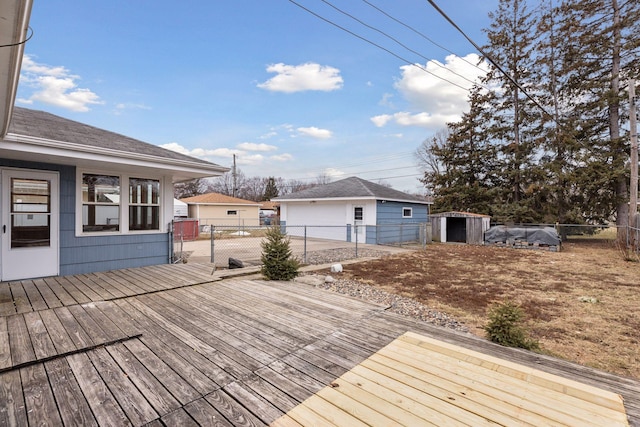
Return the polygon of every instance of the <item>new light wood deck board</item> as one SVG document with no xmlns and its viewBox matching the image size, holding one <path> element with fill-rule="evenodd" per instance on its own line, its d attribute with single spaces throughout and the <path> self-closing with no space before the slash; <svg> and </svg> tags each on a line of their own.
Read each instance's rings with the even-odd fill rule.
<svg viewBox="0 0 640 427">
<path fill-rule="evenodd" d="M 319 414 L 315 422 L 320 423 L 344 416 L 345 412 L 369 425 L 446 425 L 451 424 L 480 425 L 533 425 L 580 426 L 589 425 L 628 426 L 627 417 L 621 396 L 595 387 L 557 376 L 413 333 L 407 332 L 302 403 L 306 419 L 297 418 L 297 409 L 289 411 L 284 422 L 291 418 L 304 425 L 313 420 L 311 412 Z"/>
</svg>

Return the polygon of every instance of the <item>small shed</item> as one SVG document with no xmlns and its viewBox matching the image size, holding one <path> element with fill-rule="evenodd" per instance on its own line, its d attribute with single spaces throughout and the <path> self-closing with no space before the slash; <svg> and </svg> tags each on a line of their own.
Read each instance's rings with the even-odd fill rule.
<svg viewBox="0 0 640 427">
<path fill-rule="evenodd" d="M 453 242 L 482 245 L 484 241 L 484 232 L 490 228 L 490 216 L 466 212 L 446 212 L 431 215 L 432 233 L 432 237 L 433 241 L 446 242 Z"/>
</svg>

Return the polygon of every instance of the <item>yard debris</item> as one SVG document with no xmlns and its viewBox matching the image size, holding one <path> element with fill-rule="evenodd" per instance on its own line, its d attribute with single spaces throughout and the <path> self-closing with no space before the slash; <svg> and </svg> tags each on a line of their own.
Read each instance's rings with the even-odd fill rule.
<svg viewBox="0 0 640 427">
<path fill-rule="evenodd" d="M 332 276 L 328 275 L 327 275 L 324 280 L 324 283 L 334 283 L 336 281 Z"/>
<path fill-rule="evenodd" d="M 599 302 L 599 300 L 598 299 L 594 297 L 582 296 L 578 298 L 580 300 L 578 301 L 594 304 Z"/>
<path fill-rule="evenodd" d="M 341 264 L 338 263 L 336 264 L 331 265 L 330 270 L 333 273 L 339 273 L 343 272 L 343 268 Z"/>
<path fill-rule="evenodd" d="M 234 258 L 230 257 L 228 260 L 229 269 L 234 269 L 243 268 L 245 267 L 243 262 L 241 260 Z"/>
</svg>

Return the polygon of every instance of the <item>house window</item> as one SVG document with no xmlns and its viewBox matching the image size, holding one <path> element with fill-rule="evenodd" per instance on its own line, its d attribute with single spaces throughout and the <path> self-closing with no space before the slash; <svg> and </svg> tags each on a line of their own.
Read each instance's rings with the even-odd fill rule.
<svg viewBox="0 0 640 427">
<path fill-rule="evenodd" d="M 357 221 L 362 221 L 363 219 L 363 207 L 354 207 L 354 220 Z"/>
<path fill-rule="evenodd" d="M 120 210 L 120 177 L 114 176 L 91 174 L 82 174 L 82 228 L 83 232 L 106 232 L 119 230 Z"/>
<path fill-rule="evenodd" d="M 129 178 L 129 230 L 159 230 L 160 226 L 160 184 L 159 180 L 136 178 Z"/>
<path fill-rule="evenodd" d="M 404 207 L 402 211 L 402 217 L 405 218 L 412 218 L 412 208 L 410 208 Z"/>
<path fill-rule="evenodd" d="M 237 210 L 227 210 L 227 215 L 237 215 Z"/>
</svg>

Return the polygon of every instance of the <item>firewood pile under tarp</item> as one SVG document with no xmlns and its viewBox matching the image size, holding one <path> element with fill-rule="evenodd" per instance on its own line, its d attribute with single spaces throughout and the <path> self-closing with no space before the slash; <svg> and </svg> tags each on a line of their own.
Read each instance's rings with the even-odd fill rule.
<svg viewBox="0 0 640 427">
<path fill-rule="evenodd" d="M 537 226 L 533 227 L 500 225 L 491 227 L 485 232 L 483 244 L 502 247 L 510 247 L 520 249 L 531 249 L 546 250 L 554 252 L 560 251 L 561 245 L 561 240 L 555 228 L 547 226 Z"/>
</svg>

